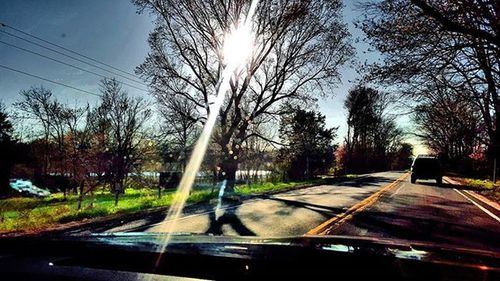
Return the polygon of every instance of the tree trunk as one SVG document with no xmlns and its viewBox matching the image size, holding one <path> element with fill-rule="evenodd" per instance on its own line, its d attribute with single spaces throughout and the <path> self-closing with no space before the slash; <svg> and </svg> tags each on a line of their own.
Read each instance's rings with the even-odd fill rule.
<svg viewBox="0 0 500 281">
<path fill-rule="evenodd" d="M 211 190 L 211 194 L 213 194 L 218 185 L 219 174 L 217 168 L 218 167 L 213 167 L 212 170 L 212 179 Z"/>
<path fill-rule="evenodd" d="M 93 190 L 95 186 L 91 186 L 90 193 L 90 202 L 89 207 L 92 208 L 94 207 L 94 197 Z"/>
<path fill-rule="evenodd" d="M 236 179 L 236 173 L 238 166 L 238 162 L 231 158 L 224 161 L 223 160 L 222 167 L 222 171 L 224 174 L 223 180 L 224 178 L 226 181 L 226 189 L 225 187 L 226 192 L 230 192 L 228 193 L 234 192 L 235 183 Z"/>
<path fill-rule="evenodd" d="M 493 76 L 491 64 L 489 61 L 487 56 L 483 47 L 478 47 L 480 48 L 476 48 L 476 51 L 481 69 L 484 74 L 487 84 L 487 91 L 489 96 L 493 104 L 493 109 L 495 112 L 495 121 L 492 127 L 494 127 L 493 136 L 490 135 L 490 140 L 491 144 L 490 151 L 490 156 L 493 160 L 499 155 L 500 141 L 500 132 L 497 127 L 499 123 L 500 119 L 499 112 L 500 114 L 500 106 L 497 94 L 497 87 L 496 82 Z M 486 108 L 486 112 L 488 112 L 490 108 Z M 486 99 L 485 98 L 486 102 L 490 99 Z"/>
<path fill-rule="evenodd" d="M 120 192 L 121 190 L 119 182 L 113 182 L 112 185 L 112 189 L 114 193 L 115 197 L 114 204 L 116 206 L 118 205 L 119 197 Z"/>
<path fill-rule="evenodd" d="M 493 137 L 491 138 L 490 151 L 490 155 L 491 159 L 499 158 L 500 156 L 500 131 L 497 127 L 497 124 L 500 124 L 500 116 L 499 114 L 500 112 L 496 112 L 495 117 L 495 128 L 493 133 Z"/>
<path fill-rule="evenodd" d="M 119 191 L 117 190 L 115 190 L 115 198 L 114 205 L 116 206 L 118 205 L 119 197 Z"/>
<path fill-rule="evenodd" d="M 305 179 L 310 179 L 310 164 L 309 157 L 307 154 L 306 159 L 306 168 Z"/>
<path fill-rule="evenodd" d="M 78 205 L 77 209 L 80 210 L 81 208 L 84 195 L 84 184 L 83 180 L 80 184 L 79 188 L 79 192 Z"/>
</svg>

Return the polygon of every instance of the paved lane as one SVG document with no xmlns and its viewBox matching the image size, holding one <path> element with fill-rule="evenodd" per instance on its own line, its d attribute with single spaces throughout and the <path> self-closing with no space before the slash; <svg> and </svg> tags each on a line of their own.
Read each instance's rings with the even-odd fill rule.
<svg viewBox="0 0 500 281">
<path fill-rule="evenodd" d="M 416 185 L 406 181 L 404 183 L 394 188 L 378 200 L 374 205 L 353 217 L 352 219 L 333 230 L 330 234 L 341 235 L 348 235 L 395 238 L 446 243 L 450 243 L 454 245 L 500 251 L 500 222 L 495 219 L 495 210 L 491 210 L 493 217 L 458 193 L 467 194 L 462 190 L 454 190 L 461 187 L 448 184 L 438 188 L 432 181 L 418 181 Z"/>
<path fill-rule="evenodd" d="M 200 214 L 186 214 L 178 220 L 175 230 L 177 232 L 209 233 L 217 235 L 274 236 L 302 235 L 323 222 L 336 215 L 343 212 L 360 201 L 368 197 L 384 186 L 401 176 L 403 172 L 384 172 L 371 174 L 362 179 L 330 185 L 325 185 L 296 190 L 249 200 L 243 202 L 239 205 L 226 207 L 221 213 L 216 214 L 212 209 Z M 143 220 L 148 223 L 144 225 L 140 220 L 106 231 L 133 231 L 139 229 L 145 231 L 164 232 L 172 221 L 164 221 L 151 224 L 150 220 Z"/>
</svg>

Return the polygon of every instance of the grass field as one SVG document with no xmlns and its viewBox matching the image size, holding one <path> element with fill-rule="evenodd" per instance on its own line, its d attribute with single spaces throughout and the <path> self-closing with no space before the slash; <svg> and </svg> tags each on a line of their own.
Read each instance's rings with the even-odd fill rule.
<svg viewBox="0 0 500 281">
<path fill-rule="evenodd" d="M 62 223 L 91 218 L 100 217 L 120 213 L 128 213 L 156 207 L 168 206 L 174 201 L 174 195 L 173 191 L 164 193 L 162 197 L 158 198 L 157 193 L 157 189 L 126 189 L 124 194 L 120 196 L 119 202 L 116 207 L 114 203 L 114 195 L 108 192 L 95 193 L 93 197 L 86 196 L 83 202 L 81 210 L 77 210 L 78 195 L 69 195 L 64 202 L 62 193 L 53 194 L 48 198 L 43 199 L 19 197 L 0 200 L 0 232 L 6 232 L 16 230 L 35 230 L 44 228 Z M 189 197 L 188 202 L 197 202 L 213 198 L 217 195 L 209 190 L 202 190 L 198 191 L 193 191 Z"/>
<path fill-rule="evenodd" d="M 170 206 L 175 199 L 174 191 L 164 192 L 162 197 L 158 198 L 158 190 L 153 188 L 134 189 L 128 188 L 120 197 L 118 205 L 114 206 L 114 194 L 105 191 L 97 192 L 92 196 L 85 196 L 81 209 L 77 211 L 78 195 L 69 195 L 65 201 L 62 193 L 53 194 L 49 197 L 41 199 L 35 198 L 18 197 L 0 200 L 0 233 L 20 230 L 35 231 L 63 223 L 98 217 L 102 217 L 122 213 L 130 213 L 152 208 Z M 312 181 L 296 182 L 265 183 L 246 185 L 240 185 L 235 188 L 236 193 L 242 195 L 248 195 L 297 188 L 304 185 L 320 183 L 321 179 Z M 218 189 L 213 190 L 207 189 L 193 191 L 189 197 L 188 202 L 192 203 L 210 200 L 217 197 Z"/>
</svg>

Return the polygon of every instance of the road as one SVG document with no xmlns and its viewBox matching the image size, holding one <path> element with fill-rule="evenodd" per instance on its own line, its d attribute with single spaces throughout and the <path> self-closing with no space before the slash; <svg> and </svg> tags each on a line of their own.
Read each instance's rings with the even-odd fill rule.
<svg viewBox="0 0 500 281">
<path fill-rule="evenodd" d="M 444 183 L 442 187 L 437 187 L 433 181 L 417 181 L 417 184 L 412 184 L 407 180 L 388 192 L 369 208 L 358 214 L 352 219 L 342 224 L 328 234 L 395 238 L 445 243 L 467 247 L 478 248 L 500 252 L 500 211 L 492 208 L 471 196 L 459 186 L 448 183 Z"/>
<path fill-rule="evenodd" d="M 326 234 L 392 238 L 449 243 L 466 247 L 500 250 L 500 224 L 498 210 L 487 207 L 482 209 L 474 204 L 464 191 L 456 190 L 457 186 L 446 184 L 442 187 L 437 187 L 431 182 L 423 181 L 413 185 L 403 178 L 404 172 L 384 172 L 370 174 L 363 178 L 332 185 L 323 185 L 254 198 L 242 202 L 223 205 L 222 209 L 215 213 L 213 205 L 195 212 L 186 213 L 178 220 L 174 228 L 174 232 L 189 232 L 222 235 L 264 236 L 273 237 L 303 235 L 307 233 L 314 234 L 314 230 L 326 222 L 334 220 Z M 164 232 L 174 222 L 161 217 L 138 219 L 117 227 L 103 230 L 108 232 L 135 231 Z"/>
</svg>

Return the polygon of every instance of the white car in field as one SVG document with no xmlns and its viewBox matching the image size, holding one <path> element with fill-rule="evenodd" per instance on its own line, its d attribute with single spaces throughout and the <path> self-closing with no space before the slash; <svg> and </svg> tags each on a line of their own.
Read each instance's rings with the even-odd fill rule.
<svg viewBox="0 0 500 281">
<path fill-rule="evenodd" d="M 11 188 L 24 195 L 28 196 L 45 197 L 49 196 L 51 193 L 48 191 L 44 189 L 38 187 L 32 184 L 32 182 L 28 180 L 18 179 L 11 179 L 9 183 L 11 187 Z"/>
</svg>

